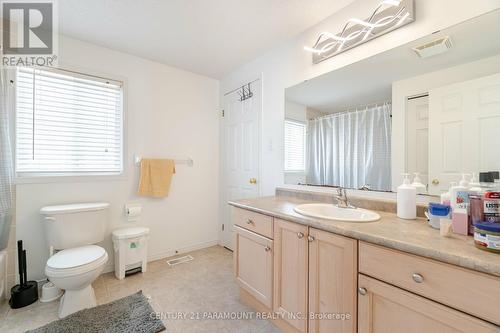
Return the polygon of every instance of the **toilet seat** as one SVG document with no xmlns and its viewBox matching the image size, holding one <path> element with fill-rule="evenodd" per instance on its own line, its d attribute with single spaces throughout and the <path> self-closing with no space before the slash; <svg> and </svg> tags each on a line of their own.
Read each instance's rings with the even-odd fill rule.
<svg viewBox="0 0 500 333">
<path fill-rule="evenodd" d="M 45 270 L 48 277 L 65 277 L 87 273 L 97 269 L 107 262 L 108 256 L 104 248 L 94 245 L 89 245 L 67 249 L 58 252 L 49 258 L 46 264 L 46 268 Z"/>
</svg>

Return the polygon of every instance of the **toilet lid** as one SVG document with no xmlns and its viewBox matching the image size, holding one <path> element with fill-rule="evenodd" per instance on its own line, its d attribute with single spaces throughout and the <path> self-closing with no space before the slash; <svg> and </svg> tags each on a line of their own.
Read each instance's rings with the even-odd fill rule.
<svg viewBox="0 0 500 333">
<path fill-rule="evenodd" d="M 96 245 L 90 245 L 74 248 L 66 249 L 56 253 L 48 259 L 47 264 L 48 267 L 54 269 L 65 269 L 72 268 L 88 264 L 93 262 L 99 259 L 104 256 L 106 252 L 103 248 Z"/>
</svg>

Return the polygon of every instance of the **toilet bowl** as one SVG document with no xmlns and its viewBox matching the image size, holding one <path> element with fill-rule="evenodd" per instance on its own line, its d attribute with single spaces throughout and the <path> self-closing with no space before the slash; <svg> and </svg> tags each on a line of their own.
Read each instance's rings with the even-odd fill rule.
<svg viewBox="0 0 500 333">
<path fill-rule="evenodd" d="M 61 299 L 59 309 L 59 317 L 62 318 L 70 314 L 78 311 L 96 306 L 96 298 L 91 284 L 102 272 L 108 259 L 108 254 L 102 247 L 95 245 L 88 245 L 66 249 L 58 252 L 49 258 L 46 264 L 45 272 L 49 280 L 57 286 L 66 291 Z"/>
</svg>

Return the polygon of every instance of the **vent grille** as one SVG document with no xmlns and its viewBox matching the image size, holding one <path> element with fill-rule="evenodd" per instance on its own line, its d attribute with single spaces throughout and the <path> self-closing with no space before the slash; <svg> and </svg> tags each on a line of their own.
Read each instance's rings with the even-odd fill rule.
<svg viewBox="0 0 500 333">
<path fill-rule="evenodd" d="M 185 256 L 169 260 L 167 260 L 167 264 L 170 266 L 173 266 L 184 263 L 194 260 L 194 258 L 190 255 L 186 255 L 188 256 Z"/>
<path fill-rule="evenodd" d="M 420 58 L 425 58 L 437 55 L 446 52 L 454 46 L 449 36 L 444 37 L 440 38 L 430 42 L 413 48 L 413 49 L 417 54 Z"/>
</svg>

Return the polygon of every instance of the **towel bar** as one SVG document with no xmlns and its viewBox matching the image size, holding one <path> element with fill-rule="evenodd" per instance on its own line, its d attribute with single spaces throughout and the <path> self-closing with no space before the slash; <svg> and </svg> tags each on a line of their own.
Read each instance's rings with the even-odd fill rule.
<svg viewBox="0 0 500 333">
<path fill-rule="evenodd" d="M 174 160 L 175 164 L 185 164 L 191 167 L 193 166 L 194 162 L 191 158 L 186 158 L 188 159 L 176 159 Z M 142 157 L 138 155 L 134 155 L 134 164 L 138 166 L 140 166 L 142 159 Z"/>
</svg>

